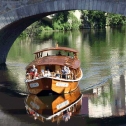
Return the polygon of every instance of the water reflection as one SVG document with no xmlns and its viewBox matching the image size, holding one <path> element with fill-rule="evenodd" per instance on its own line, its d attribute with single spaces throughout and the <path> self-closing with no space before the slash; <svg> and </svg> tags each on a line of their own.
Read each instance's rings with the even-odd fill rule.
<svg viewBox="0 0 126 126">
<path fill-rule="evenodd" d="M 0 65 L 0 87 L 6 87 L 6 88 L 16 92 L 23 93 L 27 93 L 26 86 L 24 83 L 25 71 L 24 72 L 25 66 L 26 65 L 22 64 L 12 63 L 8 65 Z"/>
<path fill-rule="evenodd" d="M 25 100 L 25 106 L 28 114 L 32 115 L 35 120 L 38 119 L 43 122 L 46 121 L 50 120 L 51 122 L 55 122 L 60 123 L 61 120 L 67 121 L 70 120 L 71 116 L 73 116 L 79 114 L 81 108 L 82 102 L 82 95 L 80 91 L 79 86 L 76 90 L 68 94 L 58 95 L 56 95 L 41 96 L 33 95 L 29 94 Z"/>
<path fill-rule="evenodd" d="M 114 78 L 106 83 L 105 84 L 105 85 L 97 87 L 87 91 L 88 92 L 84 92 L 83 97 L 87 97 L 88 99 L 88 116 L 91 118 L 99 118 L 115 116 L 121 116 L 125 115 L 126 111 L 125 106 L 126 103 L 125 98 L 125 80 L 124 75 L 120 75 L 122 76 L 118 77 L 119 80 L 117 82 L 117 77 Z M 83 104 L 82 107 L 84 106 Z M 115 82 L 117 83 L 114 83 Z"/>
</svg>

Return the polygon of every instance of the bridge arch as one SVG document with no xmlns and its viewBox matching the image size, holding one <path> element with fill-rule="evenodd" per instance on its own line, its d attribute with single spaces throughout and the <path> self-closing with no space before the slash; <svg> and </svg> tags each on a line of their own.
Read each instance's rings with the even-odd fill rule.
<svg viewBox="0 0 126 126">
<path fill-rule="evenodd" d="M 12 4 L 6 3 L 4 10 L 0 9 L 0 64 L 4 63 L 6 62 L 6 58 L 9 51 L 16 38 L 17 38 L 24 29 L 36 21 L 50 14 L 51 14 L 63 11 L 76 10 L 93 10 L 104 11 L 110 13 L 121 14 L 125 16 L 126 16 L 126 4 L 125 0 L 21 0 L 19 1 L 11 0 Z M 3 4 L 0 5 L 4 5 L 4 1 L 3 0 Z M 0 6 L 0 8 L 1 8 L 4 6 Z"/>
</svg>

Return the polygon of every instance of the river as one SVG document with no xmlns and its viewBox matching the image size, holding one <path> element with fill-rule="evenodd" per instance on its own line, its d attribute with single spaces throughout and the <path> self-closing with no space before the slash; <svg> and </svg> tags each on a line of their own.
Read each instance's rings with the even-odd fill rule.
<svg viewBox="0 0 126 126">
<path fill-rule="evenodd" d="M 81 109 L 79 113 L 71 117 L 71 118 L 68 122 L 61 121 L 58 125 L 83 125 L 87 126 L 112 125 L 122 125 L 126 124 L 125 117 L 126 110 L 125 90 L 125 80 L 126 74 L 125 70 L 126 62 L 126 27 L 116 28 L 112 28 L 108 27 L 105 29 L 99 29 L 101 30 L 93 29 L 86 29 L 78 31 L 56 32 L 47 32 L 42 34 L 40 39 L 35 37 L 36 36 L 32 36 L 25 38 L 18 38 L 13 45 L 10 50 L 7 58 L 6 67 L 1 66 L 0 71 L 0 107 L 0 126 L 27 126 L 52 125 L 57 125 L 58 122 L 53 123 L 49 121 L 44 123 L 38 120 L 35 120 L 26 113 L 24 101 L 27 96 L 27 90 L 24 82 L 25 78 L 25 68 L 34 58 L 33 53 L 44 48 L 54 46 L 57 42 L 61 46 L 71 47 L 77 49 L 79 53 L 79 58 L 81 61 L 81 66 L 83 73 L 83 77 L 79 83 L 79 87 L 83 96 Z"/>
</svg>

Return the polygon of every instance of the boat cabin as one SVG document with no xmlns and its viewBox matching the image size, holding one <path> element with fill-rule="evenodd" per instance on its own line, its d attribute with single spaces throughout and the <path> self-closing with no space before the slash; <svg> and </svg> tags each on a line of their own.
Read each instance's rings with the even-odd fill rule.
<svg viewBox="0 0 126 126">
<path fill-rule="evenodd" d="M 39 74 L 42 76 L 44 76 L 45 73 L 51 72 L 51 76 L 55 76 L 59 74 L 60 79 L 61 78 L 63 77 L 61 73 L 62 73 L 62 70 L 64 66 L 68 67 L 70 71 L 69 76 L 66 78 L 75 79 L 79 77 L 80 77 L 80 62 L 77 55 L 78 51 L 70 48 L 64 47 L 52 47 L 50 48 L 46 48 L 42 50 L 38 51 L 33 54 L 35 54 L 35 58 L 26 68 L 27 71 L 25 72 L 29 72 L 33 65 L 35 65 L 37 69 Z"/>
</svg>

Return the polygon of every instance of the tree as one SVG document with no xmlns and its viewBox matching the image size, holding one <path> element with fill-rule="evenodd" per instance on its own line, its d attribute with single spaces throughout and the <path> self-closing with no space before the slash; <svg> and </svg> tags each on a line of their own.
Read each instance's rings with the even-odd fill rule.
<svg viewBox="0 0 126 126">
<path fill-rule="evenodd" d="M 92 27 L 97 28 L 105 28 L 106 23 L 106 19 L 105 12 L 97 11 L 89 11 L 87 17 L 88 15 L 89 22 L 90 22 Z"/>
<path fill-rule="evenodd" d="M 111 14 L 109 13 L 107 17 L 108 23 L 108 25 L 113 26 L 117 26 L 122 25 L 126 23 L 126 17 L 118 14 Z"/>
</svg>

